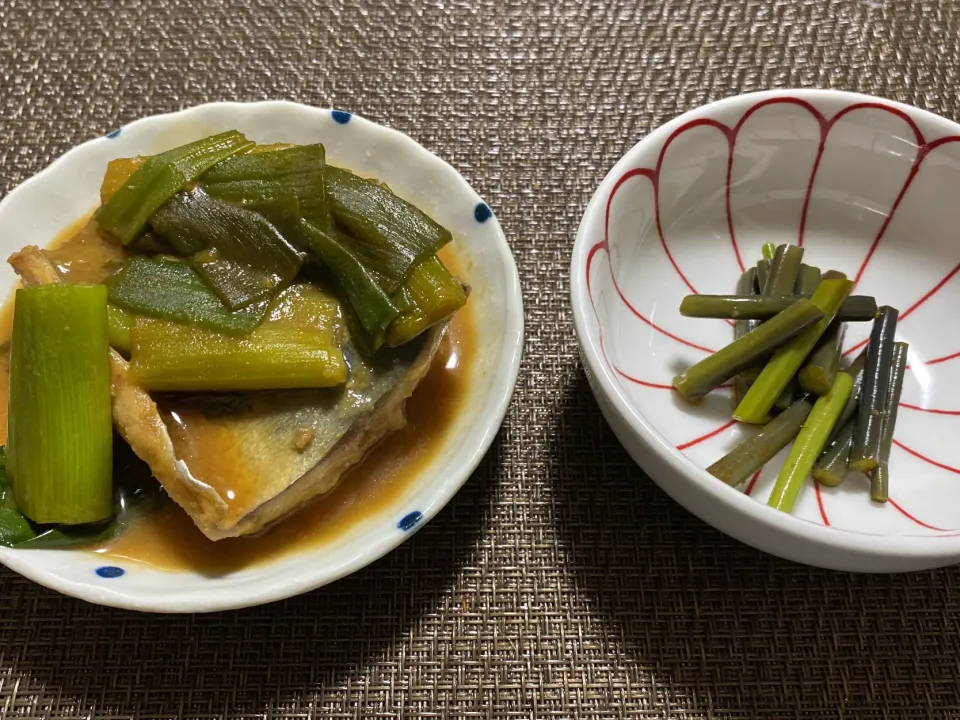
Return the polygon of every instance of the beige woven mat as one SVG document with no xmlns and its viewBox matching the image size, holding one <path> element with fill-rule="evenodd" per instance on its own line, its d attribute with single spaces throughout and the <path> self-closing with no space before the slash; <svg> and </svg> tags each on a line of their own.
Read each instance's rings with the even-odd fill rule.
<svg viewBox="0 0 960 720">
<path fill-rule="evenodd" d="M 960 4 L 949 2 L 567 0 L 560 2 L 477 0 L 283 2 L 279 0 L 75 0 L 0 0 L 0 175 L 7 190 L 75 144 L 145 115 L 211 100 L 281 98 L 348 109 L 405 131 L 458 168 L 496 210 L 516 254 L 523 280 L 527 326 L 526 354 L 511 412 L 493 450 L 449 507 L 401 548 L 362 572 L 319 591 L 271 606 L 210 616 L 154 617 L 95 607 L 40 588 L 6 571 L 0 572 L 0 706 L 5 717 L 322 717 L 787 718 L 960 718 L 960 572 L 954 569 L 904 576 L 857 576 L 814 570 L 773 559 L 724 537 L 676 506 L 635 467 L 605 427 L 579 368 L 567 300 L 568 257 L 579 216 L 602 176 L 625 150 L 663 120 L 700 103 L 745 90 L 787 86 L 826 86 L 871 92 L 958 118 L 957 79 L 960 62 Z"/>
</svg>

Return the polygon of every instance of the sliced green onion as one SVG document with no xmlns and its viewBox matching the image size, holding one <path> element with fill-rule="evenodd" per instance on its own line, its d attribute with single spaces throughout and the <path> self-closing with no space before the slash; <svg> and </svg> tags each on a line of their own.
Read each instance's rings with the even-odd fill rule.
<svg viewBox="0 0 960 720">
<path fill-rule="evenodd" d="M 80 524 L 102 521 L 112 515 L 112 426 L 107 309 L 107 289 L 101 285 L 55 284 L 31 286 L 17 291 L 11 347 L 9 417 L 7 460 L 18 508 L 28 518 L 38 523 Z"/>
<path fill-rule="evenodd" d="M 150 157 L 132 173 L 119 189 L 115 191 L 101 207 L 97 217 L 98 224 L 106 231 L 114 235 L 126 245 L 134 240 L 160 206 L 220 161 L 252 147 L 253 143 L 234 130 L 200 140 Z"/>
<path fill-rule="evenodd" d="M 454 277 L 438 258 L 434 256 L 417 265 L 411 272 L 401 289 L 404 307 L 399 316 L 388 326 L 386 334 L 386 345 L 394 347 L 404 344 L 434 325 L 452 315 L 466 303 L 467 293 L 458 279 Z"/>
<path fill-rule="evenodd" d="M 303 260 L 300 254 L 269 221 L 259 214 L 212 197 L 197 188 L 174 196 L 155 213 L 150 222 L 156 231 L 167 238 L 181 254 L 193 253 L 191 259 L 197 271 L 232 311 L 261 299 L 271 296 L 291 282 L 300 270 Z"/>
<path fill-rule="evenodd" d="M 361 178 L 345 170 L 328 166 L 326 178 L 331 211 L 336 222 L 346 230 L 350 241 L 344 245 L 366 268 L 378 274 L 382 279 L 384 291 L 389 294 L 396 291 L 413 266 L 432 256 L 452 239 L 451 233 L 413 205 L 401 199 L 381 183 Z"/>
<path fill-rule="evenodd" d="M 234 156 L 220 163 L 205 174 L 199 185 L 212 196 L 263 214 L 284 232 L 295 227 L 297 218 L 306 219 L 322 229 L 330 227 L 325 176 L 325 150 L 322 144 L 278 148 L 257 147 L 255 152 Z"/>
<path fill-rule="evenodd" d="M 342 235 L 333 230 L 326 232 L 303 220 L 301 224 L 301 231 L 311 250 L 336 278 L 361 326 L 367 334 L 366 343 L 373 352 L 383 344 L 387 328 L 399 314 L 399 309 L 381 287 L 373 273 L 365 267 L 351 251 Z"/>
<path fill-rule="evenodd" d="M 198 326 L 227 333 L 246 334 L 259 325 L 268 312 L 270 302 L 267 298 L 235 311 L 227 308 L 190 265 L 183 261 L 165 258 L 133 258 L 127 262 L 112 280 L 109 296 L 112 304 L 139 314 Z"/>
<path fill-rule="evenodd" d="M 347 379 L 347 367 L 336 336 L 339 319 L 339 306 L 336 299 L 309 285 L 298 285 L 290 288 L 281 295 L 269 319 L 246 337 L 236 338 L 209 330 L 150 318 L 138 318 L 133 330 L 130 375 L 137 385 L 148 390 L 173 391 L 240 391 L 330 387 L 343 384 Z"/>
<path fill-rule="evenodd" d="M 131 345 L 130 334 L 134 320 L 133 314 L 126 310 L 109 303 L 107 308 L 108 324 L 108 334 L 110 346 L 124 354 L 129 355 Z"/>
</svg>

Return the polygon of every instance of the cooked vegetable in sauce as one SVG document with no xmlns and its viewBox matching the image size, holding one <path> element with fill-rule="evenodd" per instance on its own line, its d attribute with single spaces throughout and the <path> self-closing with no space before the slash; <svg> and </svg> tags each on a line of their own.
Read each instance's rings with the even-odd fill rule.
<svg viewBox="0 0 960 720">
<path fill-rule="evenodd" d="M 287 519 L 311 499 L 329 494 L 378 444 L 404 427 L 406 403 L 433 365 L 452 317 L 467 303 L 468 289 L 436 254 L 453 239 L 451 233 L 381 183 L 326 164 L 324 146 L 258 146 L 234 130 L 149 157 L 119 158 L 110 162 L 101 187 L 101 206 L 90 224 L 57 251 L 27 247 L 9 259 L 25 287 L 17 293 L 10 350 L 7 458 L 0 480 L 0 544 L 18 547 L 65 547 L 102 542 L 142 525 L 170 496 L 209 540 L 255 534 Z M 121 458 L 133 458 L 141 472 L 117 469 Z"/>
<path fill-rule="evenodd" d="M 734 320 L 734 341 L 675 377 L 672 385 L 686 400 L 696 400 L 733 378 L 736 420 L 763 426 L 706 470 L 732 487 L 741 486 L 784 448 L 793 442 L 767 504 L 784 512 L 792 512 L 807 476 L 826 486 L 839 486 L 850 470 L 872 471 L 870 497 L 877 502 L 888 501 L 889 459 L 908 350 L 907 343 L 895 342 L 897 310 L 886 306 L 878 308 L 875 298 L 849 295 L 854 284 L 838 271 L 825 271 L 801 262 L 803 250 L 795 246 L 765 244 L 762 259 L 738 278 L 735 296 L 686 296 L 679 309 L 683 316 Z M 840 368 L 846 321 L 874 321 L 868 347 L 845 369 Z"/>
</svg>

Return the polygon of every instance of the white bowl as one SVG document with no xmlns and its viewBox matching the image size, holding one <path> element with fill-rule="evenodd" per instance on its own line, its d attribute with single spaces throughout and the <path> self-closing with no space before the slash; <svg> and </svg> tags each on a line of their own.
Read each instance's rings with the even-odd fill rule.
<svg viewBox="0 0 960 720">
<path fill-rule="evenodd" d="M 815 90 L 785 90 L 733 97 L 693 110 L 665 124 L 632 148 L 614 167 L 591 200 L 578 230 L 571 266 L 571 297 L 584 368 L 602 412 L 629 453 L 668 494 L 706 522 L 750 545 L 785 558 L 828 568 L 880 572 L 930 568 L 960 561 L 960 327 L 955 319 L 960 300 L 960 125 L 909 106 L 856 94 Z M 770 463 L 756 482 L 736 491 L 703 470 L 751 431 L 732 424 L 730 391 L 715 392 L 700 406 L 685 405 L 669 387 L 673 375 L 733 339 L 726 321 L 682 318 L 677 308 L 688 293 L 732 293 L 742 267 L 758 260 L 762 242 L 803 243 L 807 263 L 843 271 L 858 281 L 858 291 L 901 310 L 898 337 L 910 343 L 909 363 L 891 459 L 890 501 L 883 506 L 869 501 L 865 476 L 851 474 L 838 489 L 819 488 L 809 478 L 792 517 L 765 505 L 783 454 Z M 847 353 L 864 343 L 870 324 L 849 324 Z"/>
<path fill-rule="evenodd" d="M 330 162 L 386 181 L 395 192 L 418 205 L 453 232 L 455 253 L 473 291 L 470 298 L 476 323 L 477 348 L 468 395 L 442 446 L 415 481 L 389 505 L 333 542 L 218 578 L 191 572 L 168 572 L 137 563 L 120 563 L 83 551 L 0 550 L 0 562 L 28 578 L 63 593 L 99 604 L 159 612 L 202 612 L 249 606 L 286 598 L 321 586 L 367 565 L 401 543 L 439 511 L 471 475 L 499 429 L 515 385 L 521 355 L 523 328 L 522 300 L 516 266 L 498 222 L 482 199 L 452 167 L 405 135 L 341 111 L 325 110 L 288 102 L 213 103 L 170 114 L 141 119 L 107 135 L 74 148 L 42 172 L 19 186 L 0 203 L 0 252 L 4 258 L 27 243 L 43 246 L 98 205 L 98 188 L 109 159 L 153 153 L 234 127 L 258 142 L 324 143 Z M 5 262 L 0 267 L 0 295 L 6 298 L 17 280 Z"/>
</svg>

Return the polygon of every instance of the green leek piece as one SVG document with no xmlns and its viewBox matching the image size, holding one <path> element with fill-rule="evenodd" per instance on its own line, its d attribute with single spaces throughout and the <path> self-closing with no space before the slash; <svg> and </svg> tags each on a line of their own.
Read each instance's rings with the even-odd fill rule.
<svg viewBox="0 0 960 720">
<path fill-rule="evenodd" d="M 247 334 L 260 324 L 268 312 L 270 301 L 265 299 L 231 312 L 188 263 L 180 260 L 161 258 L 131 258 L 113 278 L 109 293 L 110 303 L 139 314 L 194 325 L 222 332 L 238 334 Z"/>
<path fill-rule="evenodd" d="M 200 328 L 149 318 L 138 318 L 132 333 L 133 346 L 130 373 L 135 383 L 148 390 L 173 391 L 240 391 L 330 387 L 343 384 L 347 379 L 347 367 L 336 337 L 340 317 L 338 301 L 331 296 L 310 285 L 302 284 L 290 288 L 279 296 L 268 319 L 248 336 L 239 338 Z"/>
<path fill-rule="evenodd" d="M 467 293 L 460 281 L 451 274 L 438 257 L 434 256 L 417 265 L 411 272 L 401 289 L 406 306 L 386 330 L 386 344 L 391 347 L 396 347 L 409 341 L 434 325 L 455 313 L 466 303 Z"/>
<path fill-rule="evenodd" d="M 303 260 L 300 254 L 269 221 L 257 213 L 211 197 L 198 188 L 174 196 L 155 213 L 150 222 L 156 231 L 167 238 L 180 254 L 191 254 L 195 269 L 233 311 L 256 300 L 271 296 L 291 282 L 300 270 Z"/>
<path fill-rule="evenodd" d="M 707 472 L 733 487 L 737 487 L 774 457 L 791 441 L 797 436 L 812 408 L 812 404 L 806 398 L 795 402 L 759 430 L 756 434 L 742 442 L 726 455 L 707 468 Z"/>
<path fill-rule="evenodd" d="M 213 136 L 149 157 L 101 207 L 97 217 L 98 224 L 126 244 L 134 240 L 157 209 L 177 193 L 199 178 L 203 173 L 226 158 L 250 148 L 254 145 L 236 130 Z"/>
<path fill-rule="evenodd" d="M 850 395 L 853 383 L 852 377 L 845 373 L 839 373 L 830 392 L 818 398 L 790 450 L 768 501 L 768 505 L 778 510 L 788 513 L 792 512 L 804 482 L 813 469 L 815 463 L 820 456 Z"/>
<path fill-rule="evenodd" d="M 845 331 L 845 325 L 835 320 L 828 328 L 798 374 L 797 378 L 803 389 L 816 395 L 823 395 L 830 391 L 839 368 Z"/>
<path fill-rule="evenodd" d="M 101 285 L 55 284 L 34 286 L 17 290 L 11 347 L 9 415 L 7 462 L 18 508 L 27 517 L 37 523 L 80 524 L 102 521 L 112 515 L 112 424 L 107 311 L 107 288 Z"/>
<path fill-rule="evenodd" d="M 698 399 L 731 378 L 766 357 L 823 318 L 824 313 L 812 300 L 800 299 L 789 308 L 747 334 L 695 364 L 673 379 L 673 387 L 687 400 Z"/>
<path fill-rule="evenodd" d="M 778 246 L 771 242 L 763 243 L 761 250 L 761 254 L 763 259 L 768 261 L 773 260 Z"/>
<path fill-rule="evenodd" d="M 889 306 L 882 306 L 879 310 L 871 332 L 867 353 L 860 402 L 857 413 L 857 425 L 849 462 L 851 469 L 866 472 L 872 471 L 877 467 L 882 441 L 882 431 L 885 417 L 887 398 L 890 391 L 891 368 L 895 346 L 895 337 L 899 311 Z"/>
<path fill-rule="evenodd" d="M 108 325 L 108 334 L 110 346 L 124 354 L 129 355 L 131 344 L 130 335 L 134 320 L 134 315 L 130 312 L 124 309 L 108 303 L 107 311 Z"/>
<path fill-rule="evenodd" d="M 734 411 L 734 419 L 750 423 L 764 423 L 773 405 L 794 376 L 834 318 L 838 309 L 853 287 L 852 281 L 839 279 L 822 280 L 810 301 L 822 311 L 823 317 L 815 324 L 807 328 L 774 353 L 755 382 Z"/>
<path fill-rule="evenodd" d="M 389 294 L 394 293 L 412 268 L 417 264 L 430 257 L 452 240 L 451 233 L 414 206 L 398 197 L 382 183 L 361 178 L 345 170 L 328 166 L 326 175 L 329 204 L 333 218 L 352 237 L 348 248 L 366 268 L 378 274 L 384 280 L 383 290 Z"/>
<path fill-rule="evenodd" d="M 113 497 L 114 515 L 108 522 L 81 526 L 33 526 L 34 536 L 21 541 L 15 546 L 20 549 L 63 549 L 87 547 L 108 541 L 118 536 L 128 528 L 170 500 L 156 480 L 152 478 L 149 467 L 137 457 L 123 439 L 115 435 L 113 465 L 116 480 Z"/>
<path fill-rule="evenodd" d="M 326 170 L 324 145 L 319 144 L 274 148 L 268 146 L 258 147 L 250 153 L 229 158 L 207 172 L 199 185 L 210 195 L 238 206 L 260 212 L 284 232 L 290 229 L 296 230 L 296 221 L 300 218 L 306 219 L 322 229 L 330 227 L 325 175 Z"/>
<path fill-rule="evenodd" d="M 871 487 L 870 494 L 873 501 L 883 503 L 888 501 L 889 471 L 889 457 L 891 449 L 907 362 L 909 345 L 904 342 L 895 342 L 894 346 L 890 369 L 889 382 L 890 387 L 887 396 L 881 433 L 880 449 L 877 464 L 871 476 Z"/>
<path fill-rule="evenodd" d="M 376 276 L 362 264 L 348 247 L 343 236 L 335 231 L 325 232 L 305 220 L 301 222 L 301 232 L 318 258 L 335 276 L 361 326 L 367 334 L 366 343 L 372 351 L 376 351 L 383 343 L 387 328 L 399 314 L 399 310 L 377 281 Z"/>
<path fill-rule="evenodd" d="M 761 295 L 768 296 L 783 296 L 792 292 L 799 275 L 801 262 L 804 253 L 803 248 L 792 245 L 780 245 L 776 250 L 775 254 L 771 261 L 770 268 L 764 285 L 761 289 Z"/>
<path fill-rule="evenodd" d="M 817 461 L 812 471 L 813 478 L 823 486 L 836 487 L 842 483 L 849 471 L 848 464 L 856 424 L 851 421 L 842 426 L 842 412 L 829 439 L 830 444 Z"/>
<path fill-rule="evenodd" d="M 144 231 L 128 245 L 129 250 L 134 254 L 141 255 L 156 255 L 161 254 L 172 255 L 177 252 L 166 239 L 150 231 Z"/>
</svg>

